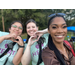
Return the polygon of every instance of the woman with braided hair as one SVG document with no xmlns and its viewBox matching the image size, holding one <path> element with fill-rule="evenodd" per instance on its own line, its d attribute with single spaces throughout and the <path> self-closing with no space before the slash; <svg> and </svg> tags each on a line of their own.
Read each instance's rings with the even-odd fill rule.
<svg viewBox="0 0 75 75">
<path fill-rule="evenodd" d="M 64 40 L 67 35 L 67 26 L 65 18 L 64 19 L 65 14 L 63 13 L 59 13 L 55 14 L 51 14 L 49 17 L 50 17 L 48 24 L 48 30 L 49 34 L 48 43 L 47 47 L 43 50 L 42 55 L 42 59 L 45 65 L 74 65 L 75 63 L 75 55 L 74 50 L 72 44 L 71 45 L 68 41 L 64 41 Z"/>
</svg>

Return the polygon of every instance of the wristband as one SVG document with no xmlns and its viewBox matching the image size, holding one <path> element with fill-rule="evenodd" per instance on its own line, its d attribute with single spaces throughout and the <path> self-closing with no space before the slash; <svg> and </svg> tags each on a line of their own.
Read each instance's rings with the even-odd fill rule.
<svg viewBox="0 0 75 75">
<path fill-rule="evenodd" d="M 24 46 L 20 46 L 19 44 L 19 48 L 24 48 Z"/>
</svg>

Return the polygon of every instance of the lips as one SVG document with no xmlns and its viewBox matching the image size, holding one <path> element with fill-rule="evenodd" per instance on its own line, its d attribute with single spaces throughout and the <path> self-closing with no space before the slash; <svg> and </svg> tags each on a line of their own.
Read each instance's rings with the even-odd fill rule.
<svg viewBox="0 0 75 75">
<path fill-rule="evenodd" d="M 63 35 L 54 35 L 58 38 L 63 38 L 65 36 Z"/>
<path fill-rule="evenodd" d="M 30 34 L 33 34 L 35 32 L 30 32 Z"/>
<path fill-rule="evenodd" d="M 35 31 L 30 31 L 29 34 L 32 35 L 33 35 Z"/>
</svg>

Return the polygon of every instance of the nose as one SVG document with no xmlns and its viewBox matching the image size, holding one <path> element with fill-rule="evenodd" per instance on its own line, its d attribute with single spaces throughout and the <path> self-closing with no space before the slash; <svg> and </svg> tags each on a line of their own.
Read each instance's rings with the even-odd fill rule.
<svg viewBox="0 0 75 75">
<path fill-rule="evenodd" d="M 58 28 L 57 31 L 58 32 L 60 33 L 64 31 L 63 30 L 62 28 Z"/>
<path fill-rule="evenodd" d="M 17 30 L 19 30 L 18 26 L 16 29 Z"/>
<path fill-rule="evenodd" d="M 33 30 L 32 26 L 30 29 L 31 30 Z"/>
</svg>

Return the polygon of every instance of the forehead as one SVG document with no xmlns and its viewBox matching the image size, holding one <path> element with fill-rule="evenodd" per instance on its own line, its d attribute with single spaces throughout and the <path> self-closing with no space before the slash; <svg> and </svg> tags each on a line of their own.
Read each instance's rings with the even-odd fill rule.
<svg viewBox="0 0 75 75">
<path fill-rule="evenodd" d="M 52 24 L 59 24 L 66 23 L 64 19 L 61 17 L 55 17 L 52 21 L 51 25 Z"/>
<path fill-rule="evenodd" d="M 32 22 L 31 22 L 27 24 L 27 28 L 29 26 L 36 26 L 36 24 Z"/>
<path fill-rule="evenodd" d="M 22 24 L 18 22 L 16 22 L 11 25 L 21 26 L 22 28 Z"/>
</svg>

